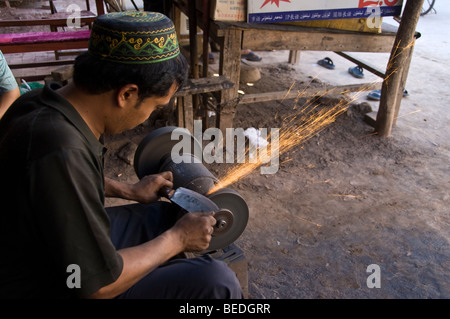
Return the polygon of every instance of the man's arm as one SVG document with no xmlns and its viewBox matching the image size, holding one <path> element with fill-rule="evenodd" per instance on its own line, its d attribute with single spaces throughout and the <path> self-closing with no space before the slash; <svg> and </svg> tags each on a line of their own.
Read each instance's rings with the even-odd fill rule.
<svg viewBox="0 0 450 319">
<path fill-rule="evenodd" d="M 201 251 L 207 248 L 211 239 L 211 235 L 216 221 L 213 213 L 192 213 L 190 214 L 185 214 L 173 227 L 154 239 L 138 246 L 122 249 L 118 251 L 123 260 L 123 269 L 121 274 L 116 281 L 100 289 L 88 298 L 113 298 L 124 292 L 157 267 L 172 257 L 184 251 Z"/>
<path fill-rule="evenodd" d="M 0 119 L 2 118 L 5 113 L 11 105 L 20 95 L 20 91 L 18 87 L 6 92 L 2 92 L 0 96 Z"/>
<path fill-rule="evenodd" d="M 167 171 L 160 174 L 150 175 L 146 176 L 135 184 L 128 184 L 105 177 L 105 197 L 115 197 L 135 201 L 146 204 L 155 202 L 159 199 L 162 189 L 170 190 L 173 186 L 173 177 L 171 172 Z"/>
<path fill-rule="evenodd" d="M 10 106 L 20 95 L 20 91 L 18 87 L 17 83 L 11 70 L 8 65 L 6 60 L 4 57 L 2 52 L 0 50 L 0 92 L 1 90 L 0 97 L 0 120 L 4 114 Z"/>
</svg>

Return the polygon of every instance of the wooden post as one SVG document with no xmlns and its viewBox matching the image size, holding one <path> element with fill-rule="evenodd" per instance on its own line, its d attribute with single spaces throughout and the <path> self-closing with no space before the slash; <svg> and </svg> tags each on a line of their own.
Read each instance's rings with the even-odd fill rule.
<svg viewBox="0 0 450 319">
<path fill-rule="evenodd" d="M 104 8 L 104 4 L 103 0 L 95 0 L 97 13 L 98 16 L 101 15 L 105 14 Z"/>
<path fill-rule="evenodd" d="M 198 60 L 197 41 L 197 24 L 196 5 L 195 0 L 189 0 L 189 12 L 188 16 L 189 20 L 189 38 L 190 54 L 191 66 L 190 64 L 191 70 L 191 76 L 194 78 L 198 78 L 199 76 Z"/>
<path fill-rule="evenodd" d="M 409 54 L 412 54 L 411 46 L 414 45 L 414 39 L 415 31 L 420 15 L 424 0 L 408 0 L 405 7 L 404 11 L 390 57 L 386 73 L 386 77 L 383 82 L 380 103 L 376 121 L 376 130 L 381 137 L 386 137 L 390 136 L 393 125 L 395 121 L 395 117 L 398 112 L 400 95 L 399 91 L 407 62 L 410 60 Z"/>
<path fill-rule="evenodd" d="M 403 98 L 404 91 L 406 87 L 406 83 L 412 59 L 414 48 L 414 43 L 407 51 L 407 59 L 404 66 L 401 79 L 400 82 L 400 86 L 397 92 L 396 104 L 395 107 L 394 120 L 393 124 L 395 125 L 399 114 L 400 106 L 401 102 Z M 415 42 L 415 38 L 413 41 Z"/>
<path fill-rule="evenodd" d="M 203 54 L 203 72 L 202 76 L 205 78 L 208 77 L 209 61 L 209 39 L 210 17 L 210 0 L 203 0 Z M 197 110 L 201 117 L 203 125 L 204 130 L 208 129 L 208 115 L 207 102 L 208 98 L 205 94 L 202 97 L 202 109 Z"/>
<path fill-rule="evenodd" d="M 289 52 L 289 56 L 288 63 L 296 65 L 299 65 L 300 61 L 300 52 L 302 51 L 296 50 L 290 50 Z"/>
<path fill-rule="evenodd" d="M 242 32 L 243 31 L 231 28 L 226 30 L 221 46 L 220 67 L 220 74 L 228 77 L 235 85 L 232 89 L 224 90 L 221 93 L 220 105 L 217 116 L 216 125 L 222 132 L 225 140 L 226 128 L 233 128 L 233 121 L 236 111 L 239 85 L 241 56 L 240 54 L 241 50 Z"/>
</svg>

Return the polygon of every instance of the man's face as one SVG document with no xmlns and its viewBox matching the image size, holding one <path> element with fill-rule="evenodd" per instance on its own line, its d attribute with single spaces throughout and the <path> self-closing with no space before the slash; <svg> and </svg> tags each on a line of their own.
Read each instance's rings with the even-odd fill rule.
<svg viewBox="0 0 450 319">
<path fill-rule="evenodd" d="M 137 98 L 137 93 L 135 99 L 130 99 L 126 107 L 124 107 L 115 119 L 114 123 L 108 127 L 106 133 L 110 135 L 114 134 L 118 134 L 124 131 L 132 129 L 141 124 L 148 119 L 151 113 L 156 109 L 161 108 L 169 104 L 170 100 L 177 90 L 177 85 L 174 83 L 169 91 L 168 95 L 164 97 L 159 97 L 153 96 L 145 99 L 141 101 Z"/>
</svg>

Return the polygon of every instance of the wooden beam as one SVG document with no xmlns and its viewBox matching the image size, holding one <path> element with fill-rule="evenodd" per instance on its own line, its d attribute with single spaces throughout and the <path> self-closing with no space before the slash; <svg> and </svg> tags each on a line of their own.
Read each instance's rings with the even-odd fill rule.
<svg viewBox="0 0 450 319">
<path fill-rule="evenodd" d="M 346 53 L 342 52 L 336 52 L 335 50 L 335 53 L 352 62 L 372 73 L 384 79 L 385 75 L 384 71 L 383 71 L 368 63 L 358 59 Z"/>
<path fill-rule="evenodd" d="M 226 29 L 224 38 L 222 39 L 220 61 L 220 74 L 228 77 L 230 81 L 238 85 L 240 78 L 241 49 L 242 31 L 233 29 Z M 226 128 L 233 128 L 233 121 L 238 103 L 237 99 L 238 95 L 237 88 L 230 89 L 221 91 L 220 104 L 216 120 L 216 126 L 222 131 L 224 138 L 226 135 Z"/>
<path fill-rule="evenodd" d="M 174 95 L 176 96 L 182 96 L 199 94 L 230 89 L 234 87 L 234 83 L 229 80 L 227 76 L 220 76 L 216 77 L 212 77 L 193 79 L 188 79 L 187 83 Z"/>
<path fill-rule="evenodd" d="M 344 94 L 354 92 L 359 92 L 363 91 L 381 89 L 381 82 L 377 83 L 369 83 L 352 85 L 332 86 L 320 88 L 307 88 L 301 91 L 298 90 L 294 91 L 282 91 L 262 93 L 250 94 L 245 94 L 240 100 L 240 104 L 244 104 L 262 102 L 272 101 L 277 100 L 285 100 L 294 99 L 300 97 L 304 97 L 319 96 L 331 94 Z"/>
<path fill-rule="evenodd" d="M 67 26 L 67 17 L 57 17 L 58 13 L 54 15 L 56 16 L 52 18 L 52 17 L 40 19 L 34 19 L 12 20 L 0 20 L 0 27 L 10 27 L 37 26 L 41 25 L 58 26 Z M 82 24 L 87 23 L 91 23 L 95 20 L 96 16 L 94 15 L 89 15 L 87 16 L 80 16 L 80 23 Z"/>
<path fill-rule="evenodd" d="M 0 47 L 1 51 L 5 54 L 13 53 L 17 53 L 45 51 L 64 50 L 82 49 L 88 47 L 88 39 L 78 39 L 80 40 L 75 40 L 55 42 L 46 42 L 24 43 L 2 44 Z"/>
<path fill-rule="evenodd" d="M 408 0 L 406 4 L 397 35 L 391 53 L 386 72 L 386 77 L 383 82 L 380 103 L 376 123 L 376 129 L 380 137 L 386 137 L 390 136 L 393 125 L 395 121 L 395 116 L 398 112 L 400 97 L 402 96 L 399 91 L 402 81 L 405 81 L 404 77 L 406 64 L 410 61 L 411 48 L 414 44 L 415 31 L 420 15 L 424 0 Z"/>
<path fill-rule="evenodd" d="M 45 67 L 52 66 L 56 66 L 72 64 L 76 61 L 73 59 L 69 59 L 71 60 L 62 60 L 43 62 L 28 63 L 18 64 L 9 64 L 9 68 L 12 69 L 32 68 Z"/>
<path fill-rule="evenodd" d="M 382 36 L 378 34 L 365 33 L 333 33 L 325 31 L 309 30 L 286 31 L 268 30 L 251 29 L 244 32 L 242 47 L 254 50 L 267 50 L 269 49 L 282 50 L 319 51 L 337 51 L 380 52 L 390 52 L 394 41 L 394 36 Z"/>
</svg>

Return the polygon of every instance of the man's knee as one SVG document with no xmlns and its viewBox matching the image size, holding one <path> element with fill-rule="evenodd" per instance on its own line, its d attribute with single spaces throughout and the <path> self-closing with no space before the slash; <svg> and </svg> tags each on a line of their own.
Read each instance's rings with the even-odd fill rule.
<svg viewBox="0 0 450 319">
<path fill-rule="evenodd" d="M 201 275 L 203 286 L 205 289 L 205 293 L 210 294 L 209 298 L 230 299 L 239 299 L 243 297 L 242 289 L 235 273 L 222 261 L 215 260 L 209 256 L 201 257 L 202 261 L 199 271 Z"/>
</svg>

